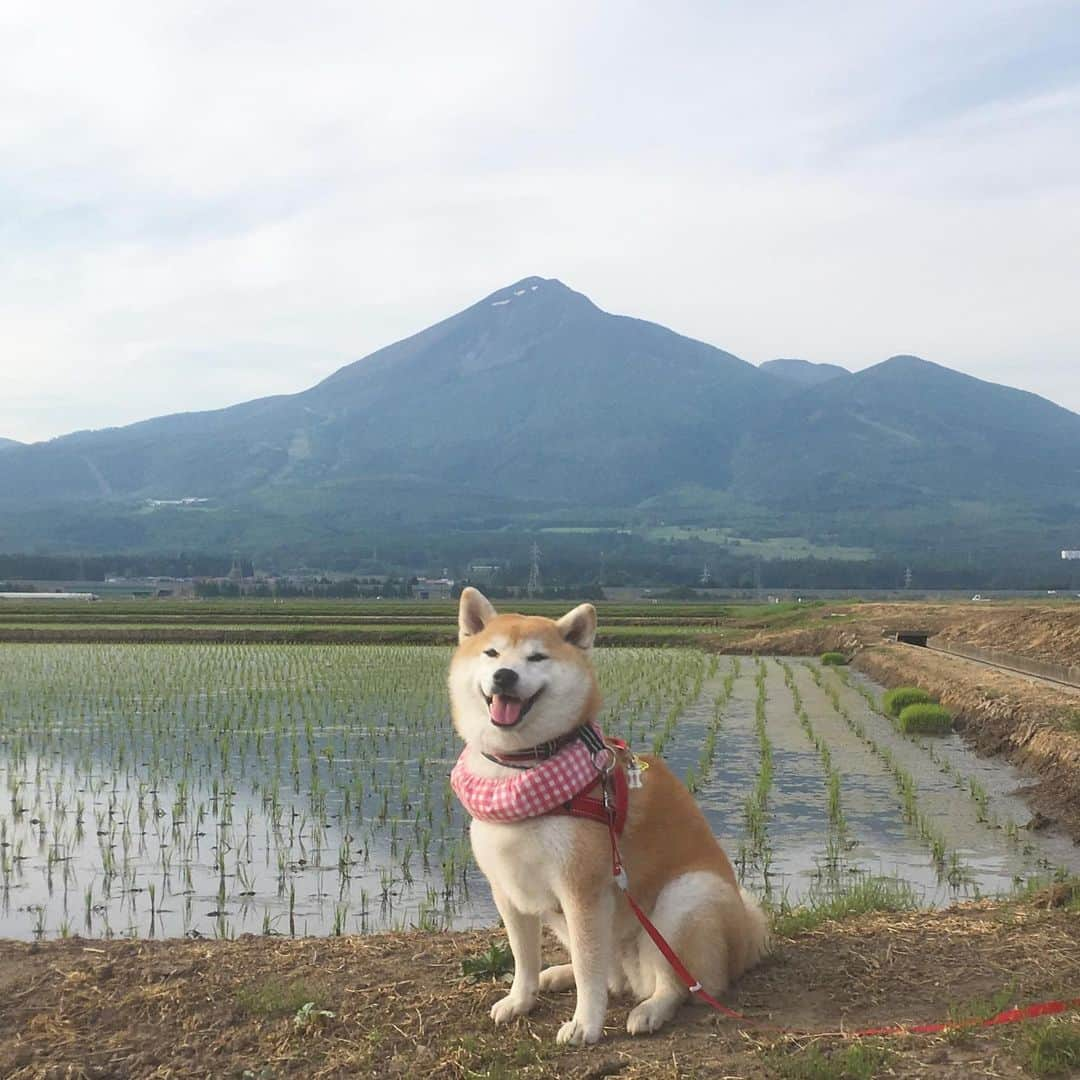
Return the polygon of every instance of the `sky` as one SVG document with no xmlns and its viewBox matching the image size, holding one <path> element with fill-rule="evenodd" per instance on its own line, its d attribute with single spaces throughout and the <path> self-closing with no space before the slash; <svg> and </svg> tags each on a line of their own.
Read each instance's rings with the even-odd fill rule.
<svg viewBox="0 0 1080 1080">
<path fill-rule="evenodd" d="M 412 333 L 527 275 L 557 277 L 607 310 L 653 320 L 756 362 L 787 355 L 859 369 L 904 352 L 1080 407 L 1080 8 L 1068 2 L 973 0 L 928 3 L 634 2 L 461 3 L 231 2 L 4 0 L 0 19 L 0 436 L 26 441 L 304 389 L 350 361 Z"/>
</svg>

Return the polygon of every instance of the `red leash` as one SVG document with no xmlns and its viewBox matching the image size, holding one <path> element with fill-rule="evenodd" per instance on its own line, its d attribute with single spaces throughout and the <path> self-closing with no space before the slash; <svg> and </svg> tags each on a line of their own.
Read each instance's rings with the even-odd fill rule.
<svg viewBox="0 0 1080 1080">
<path fill-rule="evenodd" d="M 607 822 L 611 844 L 613 877 L 638 921 L 690 993 L 718 1012 L 745 1025 L 755 1028 L 803 1036 L 824 1033 L 799 1031 L 753 1019 L 725 1006 L 705 991 L 699 981 L 694 977 L 629 892 L 627 875 L 622 862 L 617 840 L 615 806 L 610 794 L 610 768 L 602 772 L 603 804 L 607 811 Z M 1056 1015 L 1080 1008 L 1080 998 L 1037 1003 L 1005 1010 L 987 1019 L 973 1018 L 908 1026 L 892 1025 L 836 1033 L 846 1037 L 891 1036 L 938 1033 L 958 1029 L 988 1028 L 1043 1016 Z"/>
</svg>

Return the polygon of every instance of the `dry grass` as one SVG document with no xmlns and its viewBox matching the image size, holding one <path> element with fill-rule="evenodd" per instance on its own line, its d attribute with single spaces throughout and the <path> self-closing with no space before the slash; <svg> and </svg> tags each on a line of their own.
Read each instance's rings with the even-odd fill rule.
<svg viewBox="0 0 1080 1080">
<path fill-rule="evenodd" d="M 1080 914 L 1045 902 L 1005 905 L 982 902 L 944 912 L 865 915 L 781 940 L 773 957 L 726 997 L 729 1004 L 761 1020 L 763 1027 L 743 1030 L 699 1007 L 687 1007 L 671 1029 L 649 1039 L 631 1039 L 623 1030 L 628 1003 L 612 1003 L 605 1040 L 596 1047 L 570 1052 L 554 1045 L 554 1032 L 573 1006 L 571 995 L 546 995 L 532 1017 L 500 1030 L 492 1026 L 486 1012 L 505 986 L 463 978 L 461 963 L 501 938 L 500 933 L 412 934 L 297 940 L 249 937 L 234 941 L 0 943 L 0 1012 L 7 1037 L 0 1046 L 0 1075 L 18 1080 L 48 1077 L 274 1077 L 417 1076 L 628 1077 L 877 1075 L 883 1068 L 891 1076 L 1030 1076 L 1031 1062 L 1069 1054 L 1079 1027 L 1073 1019 L 1057 1024 L 1049 1036 L 1007 1028 L 950 1037 L 914 1037 L 868 1042 L 856 1053 L 840 1033 L 868 1025 L 945 1018 L 962 1003 L 989 999 L 1007 985 L 1018 1002 L 1080 993 Z M 298 1027 L 292 1020 L 302 997 L 334 1015 Z M 788 1035 L 767 1026 L 776 1024 L 814 1034 Z"/>
</svg>

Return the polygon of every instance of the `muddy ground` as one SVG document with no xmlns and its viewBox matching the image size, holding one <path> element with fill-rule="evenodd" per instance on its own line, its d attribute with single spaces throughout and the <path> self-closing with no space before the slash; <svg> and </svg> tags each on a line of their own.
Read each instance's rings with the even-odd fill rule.
<svg viewBox="0 0 1080 1080">
<path fill-rule="evenodd" d="M 490 979 L 475 983 L 461 975 L 461 961 L 503 937 L 497 931 L 291 940 L 248 936 L 236 941 L 102 942 L 73 939 L 34 944 L 0 942 L 0 1074 L 6 1078 L 327 1077 L 361 1076 L 702 1077 L 839 1076 L 853 1053 L 873 1064 L 870 1074 L 898 1077 L 1006 1077 L 1030 1075 L 1032 1047 L 1049 1023 L 1054 1037 L 1080 1047 L 1078 1016 L 971 1033 L 864 1040 L 860 1048 L 836 1034 L 843 1029 L 989 1014 L 1009 1004 L 1080 995 L 1080 912 L 1061 888 L 1022 904 L 971 903 L 944 912 L 861 916 L 780 940 L 770 958 L 726 996 L 730 1005 L 764 1022 L 819 1033 L 795 1037 L 765 1028 L 746 1030 L 699 1007 L 686 1007 L 666 1032 L 634 1039 L 623 1031 L 628 1003 L 613 1003 L 604 1040 L 595 1047 L 571 1050 L 555 1046 L 554 1034 L 572 1010 L 572 994 L 545 995 L 532 1017 L 495 1030 L 486 1013 L 506 988 Z M 298 1025 L 295 1015 L 309 1000 L 326 1012 Z M 823 1058 L 834 1063 L 829 1073 L 810 1071 Z"/>
</svg>

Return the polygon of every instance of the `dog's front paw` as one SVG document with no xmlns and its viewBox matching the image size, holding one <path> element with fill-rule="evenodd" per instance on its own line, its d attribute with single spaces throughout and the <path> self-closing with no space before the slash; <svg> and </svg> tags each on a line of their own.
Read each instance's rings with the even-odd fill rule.
<svg viewBox="0 0 1080 1080">
<path fill-rule="evenodd" d="M 526 996 L 516 995 L 512 992 L 493 1005 L 490 1011 L 490 1016 L 496 1025 L 507 1023 L 516 1018 L 528 1014 L 533 1009 L 536 1003 L 536 995 Z"/>
<path fill-rule="evenodd" d="M 600 1039 L 603 1029 L 602 1020 L 594 1023 L 586 1023 L 575 1017 L 561 1026 L 556 1038 L 557 1043 L 561 1045 L 586 1045 L 595 1043 Z"/>
</svg>

